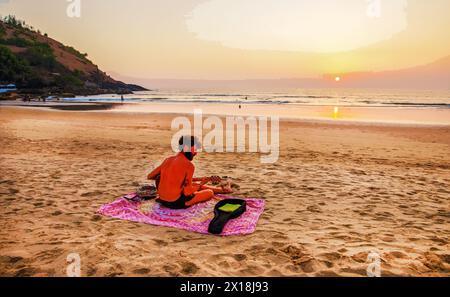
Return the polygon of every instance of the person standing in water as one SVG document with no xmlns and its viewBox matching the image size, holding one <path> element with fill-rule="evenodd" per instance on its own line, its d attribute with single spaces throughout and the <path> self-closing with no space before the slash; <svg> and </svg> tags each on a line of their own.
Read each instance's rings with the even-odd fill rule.
<svg viewBox="0 0 450 297">
<path fill-rule="evenodd" d="M 125 96 L 121 95 L 121 100 L 122 104 L 124 101 L 124 97 Z"/>
</svg>

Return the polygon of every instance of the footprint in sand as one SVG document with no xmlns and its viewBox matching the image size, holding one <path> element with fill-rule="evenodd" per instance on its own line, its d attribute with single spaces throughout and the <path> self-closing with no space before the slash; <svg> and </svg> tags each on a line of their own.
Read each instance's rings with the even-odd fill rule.
<svg viewBox="0 0 450 297">
<path fill-rule="evenodd" d="M 321 208 L 315 205 L 310 205 L 312 206 L 308 206 L 306 209 L 307 211 L 315 213 L 320 213 L 322 212 Z"/>
<path fill-rule="evenodd" d="M 368 253 L 369 252 L 360 252 L 356 254 L 355 254 L 352 256 L 351 257 L 352 260 L 357 262 L 360 263 L 365 263 L 367 261 Z"/>
<path fill-rule="evenodd" d="M 97 270 L 97 269 L 93 267 L 89 267 L 87 271 L 87 276 L 94 276 L 96 274 Z"/>
<path fill-rule="evenodd" d="M 23 257 L 17 256 L 0 256 L 0 262 L 6 264 L 15 264 L 23 261 L 24 259 Z"/>
<path fill-rule="evenodd" d="M 388 260 L 393 259 L 407 259 L 408 257 L 405 253 L 398 251 L 392 251 L 394 252 L 390 252 L 383 255 L 385 259 L 385 260 L 389 262 Z"/>
<path fill-rule="evenodd" d="M 30 277 L 36 274 L 37 272 L 37 270 L 33 268 L 29 268 L 29 267 L 27 268 L 23 268 L 17 271 L 14 276 L 17 277 Z"/>
<path fill-rule="evenodd" d="M 91 192 L 86 192 L 81 194 L 82 197 L 90 197 L 99 196 L 103 194 L 103 192 L 99 191 L 93 191 Z"/>
<path fill-rule="evenodd" d="M 235 260 L 241 262 L 239 261 L 243 261 L 247 259 L 247 256 L 244 254 L 237 254 L 233 255 L 233 257 Z"/>
<path fill-rule="evenodd" d="M 198 272 L 200 269 L 197 265 L 191 262 L 184 262 L 180 265 L 182 266 L 181 273 L 185 275 L 192 275 Z"/>
<path fill-rule="evenodd" d="M 161 247 L 166 246 L 168 246 L 168 243 L 166 241 L 157 239 L 152 239 L 156 244 L 156 245 Z"/>
<path fill-rule="evenodd" d="M 15 181 L 9 180 L 0 180 L 0 184 L 13 185 L 15 184 Z"/>
<path fill-rule="evenodd" d="M 10 194 L 15 195 L 13 194 L 18 194 L 20 191 L 17 189 L 13 188 L 9 188 L 8 190 Z"/>
<path fill-rule="evenodd" d="M 134 270 L 133 271 L 134 274 L 146 275 L 150 273 L 150 269 L 146 268 L 142 268 Z"/>
<path fill-rule="evenodd" d="M 38 203 L 34 203 L 33 205 L 38 208 L 42 208 L 44 205 L 44 203 L 40 202 L 36 202 Z"/>
<path fill-rule="evenodd" d="M 91 219 L 91 221 L 97 222 L 95 221 L 99 221 L 103 218 L 99 215 L 93 215 Z"/>
<path fill-rule="evenodd" d="M 286 240 L 290 238 L 289 237 L 283 234 L 276 234 L 271 237 L 274 239 Z"/>
<path fill-rule="evenodd" d="M 323 258 L 324 262 L 327 266 L 329 268 L 330 268 L 334 265 L 332 263 L 340 260 L 344 258 L 344 256 L 336 252 L 331 252 L 329 253 L 324 253 L 319 255 L 320 258 Z M 331 266 L 330 264 L 331 262 Z"/>
</svg>

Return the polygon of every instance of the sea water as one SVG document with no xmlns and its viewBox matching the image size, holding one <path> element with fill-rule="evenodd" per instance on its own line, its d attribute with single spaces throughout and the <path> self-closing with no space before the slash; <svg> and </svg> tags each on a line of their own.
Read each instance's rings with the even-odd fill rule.
<svg viewBox="0 0 450 297">
<path fill-rule="evenodd" d="M 281 118 L 319 120 L 376 122 L 385 123 L 424 124 L 437 125 L 450 125 L 450 91 L 371 90 L 347 89 L 278 89 L 269 91 L 205 89 L 200 90 L 184 89 L 162 89 L 125 95 L 123 102 L 120 95 L 112 94 L 82 97 L 64 98 L 65 102 L 97 102 L 126 103 L 113 108 L 114 112 L 128 112 L 187 113 L 193 113 L 194 109 L 201 109 L 204 114 L 224 115 L 261 116 L 270 116 L 275 115 Z"/>
<path fill-rule="evenodd" d="M 318 105 L 383 106 L 418 106 L 445 107 L 450 108 L 450 91 L 417 91 L 395 90 L 371 90 L 349 89 L 282 89 L 270 91 L 234 90 L 207 89 L 203 90 L 180 89 L 163 89 L 150 91 L 140 92 L 123 96 L 126 102 L 165 102 L 169 103 L 174 102 L 196 103 L 194 102 L 209 103 L 250 104 L 285 104 Z M 113 94 L 68 98 L 64 100 L 71 101 L 112 102 L 121 102 L 121 96 Z"/>
</svg>

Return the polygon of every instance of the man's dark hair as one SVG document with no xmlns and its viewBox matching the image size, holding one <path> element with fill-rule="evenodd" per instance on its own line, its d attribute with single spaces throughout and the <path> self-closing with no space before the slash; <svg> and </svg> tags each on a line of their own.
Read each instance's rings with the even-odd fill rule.
<svg viewBox="0 0 450 297">
<path fill-rule="evenodd" d="M 191 136 L 182 136 L 179 140 L 179 148 L 181 152 L 186 144 L 189 148 L 193 146 L 194 146 L 198 149 L 201 148 L 201 144 L 197 137 Z"/>
</svg>

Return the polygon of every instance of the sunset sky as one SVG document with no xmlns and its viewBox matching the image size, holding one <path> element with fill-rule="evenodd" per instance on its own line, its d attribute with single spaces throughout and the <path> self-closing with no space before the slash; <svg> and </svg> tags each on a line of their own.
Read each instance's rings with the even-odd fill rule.
<svg viewBox="0 0 450 297">
<path fill-rule="evenodd" d="M 69 3 L 65 0 L 0 0 L 0 15 L 13 14 L 55 39 L 89 54 L 90 58 L 104 70 L 132 77 L 151 78 L 222 79 L 318 77 L 325 73 L 337 73 L 353 71 L 378 71 L 404 68 L 432 62 L 450 54 L 450 0 L 381 0 L 379 15 L 373 0 L 190 0 L 81 0 L 81 18 L 69 18 L 65 12 Z"/>
</svg>

